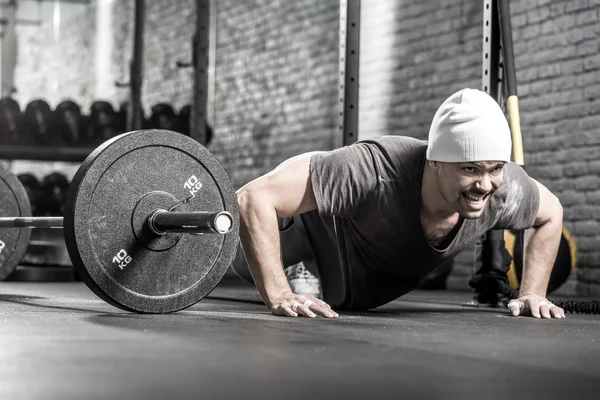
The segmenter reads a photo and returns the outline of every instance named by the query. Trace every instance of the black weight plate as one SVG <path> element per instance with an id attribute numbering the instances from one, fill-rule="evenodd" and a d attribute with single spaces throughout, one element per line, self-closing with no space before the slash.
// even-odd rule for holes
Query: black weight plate
<path id="1" fill-rule="evenodd" d="M 30 203 L 25 189 L 16 176 L 0 165 L 0 217 L 31 217 L 31 212 Z M 0 280 L 6 279 L 14 270 L 24 257 L 30 240 L 31 230 L 20 228 L 0 228 Z"/>
<path id="2" fill-rule="evenodd" d="M 205 148 L 196 141 L 179 133 L 162 130 L 141 130 L 120 135 L 102 144 L 84 161 L 72 181 L 66 200 L 64 227 L 67 249 L 75 267 L 86 284 L 100 297 L 112 305 L 126 310 L 147 313 L 168 313 L 189 307 L 209 294 L 223 277 L 235 254 L 239 237 L 239 214 L 236 195 L 230 180 L 218 160 Z M 149 239 L 143 224 L 139 223 L 141 210 L 158 207 L 167 209 L 190 196 L 190 190 L 197 191 L 194 198 L 173 211 L 229 211 L 234 217 L 234 228 L 226 235 L 209 234 L 199 235 L 171 233 Z"/>

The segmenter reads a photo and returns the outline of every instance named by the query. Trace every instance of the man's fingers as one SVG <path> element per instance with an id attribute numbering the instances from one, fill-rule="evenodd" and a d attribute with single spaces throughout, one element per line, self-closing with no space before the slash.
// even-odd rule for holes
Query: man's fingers
<path id="1" fill-rule="evenodd" d="M 293 305 L 292 303 L 291 309 L 299 315 L 307 317 L 313 317 L 315 316 L 313 312 L 305 305 L 301 303 L 297 302 L 296 301 Z"/>
<path id="2" fill-rule="evenodd" d="M 287 306 L 283 306 L 279 309 L 284 312 L 280 313 L 274 313 L 275 315 L 280 314 L 278 315 L 283 315 L 291 317 L 297 317 L 298 315 L 291 307 Z"/>
<path id="3" fill-rule="evenodd" d="M 272 308 L 271 311 L 273 315 L 283 316 L 296 317 L 299 315 L 292 309 L 292 307 L 285 305 L 279 305 Z"/>
<path id="4" fill-rule="evenodd" d="M 327 303 L 321 301 L 317 302 L 313 302 L 311 299 L 304 303 L 314 312 L 319 315 L 323 317 L 330 318 L 334 318 L 338 316 L 330 307 Z"/>
<path id="5" fill-rule="evenodd" d="M 301 315 L 311 318 L 312 318 L 316 317 L 315 313 L 312 312 L 309 307 L 308 308 L 305 304 L 301 304 L 297 303 L 295 304 L 294 304 L 296 312 Z"/>
<path id="6" fill-rule="evenodd" d="M 311 318 L 317 317 L 317 315 L 328 318 L 335 318 L 340 316 L 337 313 L 333 311 L 327 303 L 311 295 L 302 295 L 294 294 L 288 297 L 279 299 L 271 308 L 272 314 L 276 315 L 294 317 L 303 316 Z"/>
<path id="7" fill-rule="evenodd" d="M 335 318 L 339 317 L 339 314 L 332 309 L 331 306 L 322 300 L 318 300 L 319 303 L 323 306 L 327 308 L 332 313 Z"/>
<path id="8" fill-rule="evenodd" d="M 518 299 L 510 300 L 507 306 L 510 309 L 513 316 L 531 314 L 532 317 L 537 318 L 551 319 L 552 318 L 565 318 L 565 314 L 564 310 L 543 297 L 535 295 L 525 295 Z"/>
<path id="9" fill-rule="evenodd" d="M 512 316 L 517 317 L 515 316 L 519 316 L 521 311 L 522 305 L 521 301 L 517 300 L 512 300 L 508 303 L 507 307 L 510 309 Z"/>
<path id="10" fill-rule="evenodd" d="M 318 299 L 311 295 L 305 303 L 305 305 L 309 306 L 311 310 L 324 317 L 332 318 L 338 316 L 325 301 Z"/>
<path id="11" fill-rule="evenodd" d="M 523 305 L 522 310 L 522 315 L 525 315 L 527 313 L 531 315 L 532 317 L 537 318 L 541 318 L 541 316 L 539 310 L 540 305 L 538 300 L 533 299 L 529 298 L 525 298 L 527 299 L 521 300 L 521 301 Z"/>
<path id="12" fill-rule="evenodd" d="M 550 304 L 550 311 L 551 315 L 555 318 L 565 318 L 565 316 L 564 309 L 552 304 L 551 306 Z"/>
<path id="13" fill-rule="evenodd" d="M 310 310 L 323 317 L 330 318 L 336 318 L 340 316 L 332 309 L 329 304 L 322 300 L 317 298 L 312 295 L 308 294 L 304 295 L 306 299 L 303 304 L 309 308 Z"/>
<path id="14" fill-rule="evenodd" d="M 539 308 L 540 313 L 543 318 L 547 318 L 548 319 L 552 318 L 551 314 L 550 313 L 549 305 L 543 304 L 541 304 Z"/>

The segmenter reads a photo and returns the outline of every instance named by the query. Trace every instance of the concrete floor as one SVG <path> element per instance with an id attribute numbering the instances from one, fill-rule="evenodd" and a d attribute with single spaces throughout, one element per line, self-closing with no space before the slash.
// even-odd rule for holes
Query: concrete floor
<path id="1" fill-rule="evenodd" d="M 208 297 L 188 310 L 169 315 L 140 315 L 122 312 L 97 299 L 82 283 L 38 283 L 0 282 L 0 399 L 134 399 L 301 398 L 494 399 L 516 398 L 573 399 L 600 399 L 600 317 L 568 314 L 566 320 L 535 320 L 531 318 L 511 318 L 505 310 L 468 307 L 464 305 L 470 298 L 469 292 L 415 292 L 370 313 L 344 313 L 336 320 L 274 317 L 266 310 L 254 288 L 226 280 Z"/>

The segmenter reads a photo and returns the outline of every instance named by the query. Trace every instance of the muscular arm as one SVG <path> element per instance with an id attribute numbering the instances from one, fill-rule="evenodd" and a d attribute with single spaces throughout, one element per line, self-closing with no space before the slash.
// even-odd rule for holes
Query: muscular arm
<path id="1" fill-rule="evenodd" d="M 558 250 L 562 233 L 563 215 L 563 210 L 558 198 L 554 195 L 544 186 L 536 181 L 540 195 L 540 201 L 538 213 L 534 224 L 533 233 L 526 248 L 524 269 L 520 292 L 521 296 L 532 294 L 545 297 L 550 276 Z"/>
<path id="2" fill-rule="evenodd" d="M 241 223 L 240 236 L 246 257 L 256 286 L 267 306 L 271 309 L 273 301 L 283 294 L 291 291 L 281 264 L 279 234 L 277 217 L 289 217 L 316 209 L 316 203 L 310 179 L 310 157 L 318 152 L 312 152 L 291 158 L 269 173 L 258 178 L 245 185 L 237 191 Z"/>

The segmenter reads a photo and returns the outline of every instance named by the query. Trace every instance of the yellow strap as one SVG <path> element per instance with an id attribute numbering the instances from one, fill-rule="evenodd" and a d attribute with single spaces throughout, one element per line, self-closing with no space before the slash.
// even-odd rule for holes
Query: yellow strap
<path id="1" fill-rule="evenodd" d="M 507 106 L 509 117 L 509 124 L 511 132 L 512 138 L 513 150 L 513 154 L 514 162 L 522 167 L 524 164 L 524 156 L 520 123 L 520 117 L 519 112 L 518 99 L 516 95 L 507 97 Z"/>
<path id="2" fill-rule="evenodd" d="M 575 269 L 577 262 L 577 247 L 574 239 L 571 234 L 565 226 L 563 224 L 562 232 L 563 236 L 567 241 L 569 244 L 570 253 L 571 259 L 571 272 Z"/>
<path id="3" fill-rule="evenodd" d="M 520 284 L 519 280 L 516 273 L 516 269 L 514 260 L 514 256 L 515 240 L 516 238 L 514 234 L 507 230 L 504 230 L 505 247 L 511 255 L 512 259 L 509 270 L 507 274 L 508 279 L 510 287 L 515 288 L 519 288 Z"/>

